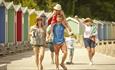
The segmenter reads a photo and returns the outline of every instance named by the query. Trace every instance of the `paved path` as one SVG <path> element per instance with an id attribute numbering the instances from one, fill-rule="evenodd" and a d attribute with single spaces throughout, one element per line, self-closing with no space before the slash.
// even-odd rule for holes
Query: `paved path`
<path id="1" fill-rule="evenodd" d="M 74 60 L 74 64 L 72 65 L 67 65 L 68 69 L 69 70 L 115 70 L 115 58 L 108 56 L 97 53 L 96 54 L 94 57 L 94 65 L 92 65 L 92 66 L 88 64 L 89 62 L 87 55 L 87 53 L 86 49 L 82 48 L 75 48 L 75 52 L 74 52 L 75 54 L 73 62 Z M 3 63 L 7 65 L 7 70 L 37 70 L 34 60 L 34 56 L 32 51 L 27 51 L 27 52 L 15 54 L 14 55 L 10 55 L 6 57 L 0 57 L 0 64 L 4 64 Z M 47 48 L 46 50 L 44 60 L 43 59 L 44 70 L 55 70 L 55 65 L 50 63 L 51 59 L 50 58 L 50 52 Z M 62 57 L 62 53 L 60 53 L 60 57 Z M 1 68 L 0 70 L 2 70 Z"/>

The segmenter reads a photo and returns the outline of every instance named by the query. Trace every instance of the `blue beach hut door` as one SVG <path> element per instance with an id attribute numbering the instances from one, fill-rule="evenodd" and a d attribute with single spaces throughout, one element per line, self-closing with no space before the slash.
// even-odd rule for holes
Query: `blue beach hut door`
<path id="1" fill-rule="evenodd" d="M 5 7 L 4 6 L 0 6 L 0 43 L 5 43 Z"/>

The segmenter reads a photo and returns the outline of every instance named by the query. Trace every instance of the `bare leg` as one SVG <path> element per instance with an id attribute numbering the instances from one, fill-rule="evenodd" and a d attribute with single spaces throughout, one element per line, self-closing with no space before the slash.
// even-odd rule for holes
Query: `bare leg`
<path id="1" fill-rule="evenodd" d="M 64 70 L 67 70 L 67 68 L 64 64 L 65 61 L 67 56 L 67 47 L 65 43 L 61 46 L 61 49 L 63 53 L 62 61 L 60 65 L 61 65 Z"/>
<path id="2" fill-rule="evenodd" d="M 91 48 L 89 47 L 87 47 L 89 59 L 91 62 L 92 57 Z"/>
<path id="3" fill-rule="evenodd" d="M 39 70 L 43 70 L 42 62 L 44 57 L 44 52 L 45 48 L 44 47 L 40 47 L 39 52 Z"/>
<path id="4" fill-rule="evenodd" d="M 60 46 L 59 45 L 55 45 L 54 47 L 55 55 L 55 59 L 56 69 L 59 70 L 59 54 Z"/>
<path id="5" fill-rule="evenodd" d="M 91 48 L 91 54 L 92 52 L 91 61 L 92 59 L 95 54 L 95 48 Z"/>
<path id="6" fill-rule="evenodd" d="M 54 64 L 54 54 L 55 53 L 51 52 L 51 56 L 52 62 L 50 63 Z"/>
<path id="7" fill-rule="evenodd" d="M 33 51 L 35 55 L 35 61 L 38 68 L 39 65 L 39 55 L 38 51 L 39 53 L 39 48 L 37 47 L 33 47 Z"/>

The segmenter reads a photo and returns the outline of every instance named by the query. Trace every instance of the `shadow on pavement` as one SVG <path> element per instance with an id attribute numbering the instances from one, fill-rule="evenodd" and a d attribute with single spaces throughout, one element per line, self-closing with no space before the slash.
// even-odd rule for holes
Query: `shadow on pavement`
<path id="1" fill-rule="evenodd" d="M 17 60 L 21 60 L 23 58 L 27 58 L 32 56 L 33 55 L 33 51 L 31 50 L 28 51 L 20 53 L 13 54 L 4 56 L 5 57 L 0 57 L 0 64 L 8 64 L 13 61 Z"/>

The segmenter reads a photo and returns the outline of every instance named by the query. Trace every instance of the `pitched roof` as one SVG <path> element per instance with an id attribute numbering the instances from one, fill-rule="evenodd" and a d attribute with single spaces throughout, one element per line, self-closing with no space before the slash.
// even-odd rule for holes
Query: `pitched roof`
<path id="1" fill-rule="evenodd" d="M 15 8 L 14 7 L 13 1 L 11 2 L 5 2 L 5 5 L 7 9 L 10 9 L 11 7 Z"/>
<path id="2" fill-rule="evenodd" d="M 17 5 L 14 5 L 15 11 L 19 11 L 21 8 L 21 4 Z"/>
<path id="3" fill-rule="evenodd" d="M 76 19 L 69 17 L 66 19 L 67 21 L 71 20 L 77 23 L 79 23 Z"/>
<path id="4" fill-rule="evenodd" d="M 23 13 L 29 12 L 28 9 L 28 7 L 21 7 Z"/>
<path id="5" fill-rule="evenodd" d="M 28 9 L 29 13 L 30 16 L 32 13 L 36 13 L 37 14 L 35 11 L 37 10 L 34 9 Z"/>
<path id="6" fill-rule="evenodd" d="M 4 0 L 0 0 L 0 6 L 1 4 L 5 5 L 5 1 Z"/>

